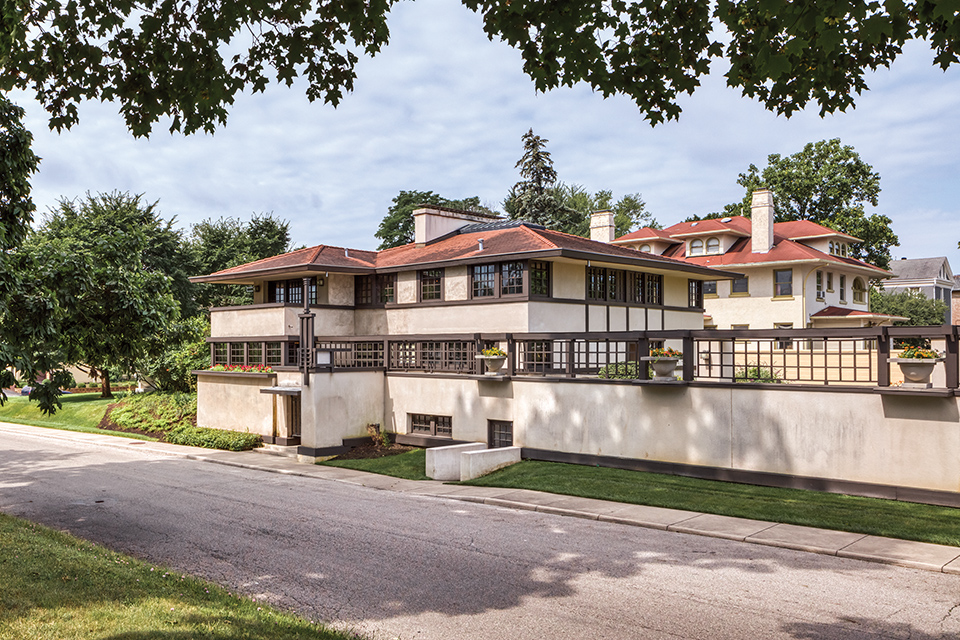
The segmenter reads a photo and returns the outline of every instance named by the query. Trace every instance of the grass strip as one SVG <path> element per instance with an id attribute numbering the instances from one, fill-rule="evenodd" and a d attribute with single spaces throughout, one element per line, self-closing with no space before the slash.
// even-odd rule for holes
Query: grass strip
<path id="1" fill-rule="evenodd" d="M 35 402 L 30 402 L 27 397 L 19 396 L 9 397 L 0 410 L 0 421 L 42 427 L 73 431 L 125 437 L 146 440 L 157 440 L 148 436 L 101 429 L 98 427 L 109 405 L 114 403 L 123 395 L 119 394 L 110 400 L 101 398 L 99 392 L 86 394 L 72 394 L 61 396 L 62 407 L 52 416 L 44 416 Z"/>
<path id="2" fill-rule="evenodd" d="M 845 531 L 954 546 L 960 546 L 960 509 L 923 504 L 793 489 L 783 489 L 617 469 L 535 461 L 524 461 L 484 477 L 463 483 L 467 485 L 526 489 L 627 503 L 660 507 Z"/>
<path id="3" fill-rule="evenodd" d="M 352 469 L 412 480 L 430 480 L 425 474 L 426 457 L 424 449 L 417 449 L 405 453 L 377 458 L 367 459 L 339 460 L 335 459 L 319 463 L 328 466 Z"/>
<path id="4" fill-rule="evenodd" d="M 85 640 L 91 638 L 204 638 L 212 640 L 345 640 L 359 636 L 334 631 L 244 597 L 240 597 L 212 584 L 143 562 L 59 532 L 0 513 L 0 635 L 2 639 L 35 640 Z"/>

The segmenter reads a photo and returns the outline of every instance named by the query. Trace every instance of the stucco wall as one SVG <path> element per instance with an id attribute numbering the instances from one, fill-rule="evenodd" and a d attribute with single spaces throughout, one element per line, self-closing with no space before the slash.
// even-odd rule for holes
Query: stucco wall
<path id="1" fill-rule="evenodd" d="M 470 283 L 467 266 L 454 266 L 445 268 L 444 279 L 444 299 L 449 301 L 469 299 L 470 295 L 469 291 Z"/>
<path id="2" fill-rule="evenodd" d="M 257 376 L 224 376 L 213 374 L 198 375 L 197 426 L 255 433 L 262 435 L 273 435 L 275 415 L 275 396 L 260 393 L 260 388 L 276 385 L 276 379 Z"/>
<path id="3" fill-rule="evenodd" d="M 418 299 L 417 287 L 418 283 L 416 271 L 405 271 L 397 274 L 397 286 L 396 297 L 397 303 L 404 304 L 415 303 Z"/>
<path id="4" fill-rule="evenodd" d="M 327 280 L 327 303 L 332 305 L 353 306 L 355 301 L 354 284 L 354 276 L 343 274 L 331 274 Z"/>
<path id="5" fill-rule="evenodd" d="M 578 303 L 557 303 L 532 301 L 528 303 L 529 327 L 528 332 L 585 332 L 585 315 L 583 305 Z"/>
<path id="6" fill-rule="evenodd" d="M 338 372 L 312 374 L 310 385 L 301 390 L 302 414 L 301 433 L 303 446 L 317 448 L 340 446 L 344 438 L 367 436 L 367 424 L 384 424 L 384 376 L 382 372 Z"/>
<path id="7" fill-rule="evenodd" d="M 614 456 L 960 492 L 960 412 L 957 399 L 896 397 L 856 393 L 754 389 L 610 384 L 585 384 L 516 379 L 500 382 L 386 376 L 390 428 L 407 431 L 409 412 L 452 416 L 453 439 L 485 441 L 487 419 L 513 420 L 515 445 L 564 452 Z"/>
<path id="8" fill-rule="evenodd" d="M 574 263 L 558 262 L 552 262 L 552 297 L 579 300 L 585 299 L 585 264 L 581 262 Z"/>
<path id="9" fill-rule="evenodd" d="M 296 335 L 299 331 L 298 309 L 293 307 L 274 307 L 270 308 L 236 308 L 211 312 L 211 335 L 215 337 L 269 336 Z"/>

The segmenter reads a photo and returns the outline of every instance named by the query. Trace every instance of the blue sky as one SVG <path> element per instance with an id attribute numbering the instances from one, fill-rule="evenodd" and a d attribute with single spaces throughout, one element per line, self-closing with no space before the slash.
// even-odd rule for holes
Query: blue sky
<path id="1" fill-rule="evenodd" d="M 479 17 L 456 3 L 440 0 L 397 3 L 390 16 L 391 42 L 377 57 L 360 61 L 356 86 L 337 108 L 307 101 L 302 87 L 271 86 L 264 94 L 244 95 L 233 108 L 227 124 L 213 135 L 171 135 L 162 121 L 149 140 L 135 140 L 126 130 L 114 104 L 84 104 L 79 125 L 63 134 L 48 131 L 43 110 L 21 95 L 14 98 L 28 110 L 27 123 L 36 136 L 35 149 L 44 160 L 33 184 L 38 208 L 44 212 L 60 198 L 113 190 L 135 192 L 158 202 L 161 214 L 185 227 L 206 218 L 268 212 L 290 221 L 295 242 L 372 249 L 379 243 L 372 234 L 400 190 L 432 190 L 452 199 L 476 195 L 495 209 L 518 178 L 514 165 L 522 153 L 520 136 L 531 127 L 548 143 L 560 179 L 592 190 L 611 189 L 615 196 L 639 192 L 658 221 L 667 226 L 690 215 L 715 211 L 743 196 L 737 177 L 751 162 L 763 167 L 768 154 L 798 152 L 806 142 L 839 137 L 880 173 L 882 191 L 876 212 L 890 216 L 902 245 L 893 249 L 894 257 L 948 256 L 955 271 L 960 272 L 960 178 L 960 68 L 943 72 L 932 65 L 932 53 L 921 43 L 911 45 L 893 67 L 868 77 L 869 90 L 849 112 L 820 119 L 814 107 L 790 119 L 778 117 L 725 86 L 720 65 L 693 96 L 683 97 L 681 120 L 651 128 L 627 98 L 604 99 L 583 85 L 537 95 L 516 51 L 485 36 Z"/>

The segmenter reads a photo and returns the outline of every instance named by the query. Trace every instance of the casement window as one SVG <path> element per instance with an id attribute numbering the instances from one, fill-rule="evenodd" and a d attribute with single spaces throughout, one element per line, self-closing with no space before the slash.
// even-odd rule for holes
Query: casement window
<path id="1" fill-rule="evenodd" d="M 703 308 L 703 292 L 702 281 L 698 280 L 692 280 L 688 280 L 688 307 L 693 308 Z"/>
<path id="2" fill-rule="evenodd" d="M 239 342 L 235 342 L 230 344 L 230 348 L 229 365 L 245 365 L 245 343 Z"/>
<path id="3" fill-rule="evenodd" d="M 689 255 L 696 256 L 703 255 L 704 251 L 704 241 L 701 239 L 694 239 L 690 241 L 689 248 L 690 252 Z"/>
<path id="4" fill-rule="evenodd" d="M 268 342 L 265 344 L 266 352 L 266 359 L 265 364 L 269 366 L 281 366 L 283 363 L 283 357 L 282 342 Z"/>
<path id="5" fill-rule="evenodd" d="M 715 238 L 709 238 L 706 243 L 706 253 L 712 255 L 720 253 L 720 243 L 719 239 L 714 237 Z"/>
<path id="6" fill-rule="evenodd" d="M 229 364 L 228 357 L 229 359 L 229 343 L 215 343 L 213 353 L 213 365 L 225 365 Z"/>
<path id="7" fill-rule="evenodd" d="M 864 281 L 858 277 L 854 279 L 852 286 L 853 296 L 853 302 L 859 304 L 864 304 L 866 301 L 866 289 Z"/>
<path id="8" fill-rule="evenodd" d="M 776 297 L 793 296 L 792 282 L 792 269 L 785 270 L 774 270 L 774 296 Z"/>
<path id="9" fill-rule="evenodd" d="M 839 275 L 839 289 L 840 301 L 846 303 L 846 275 Z"/>
<path id="10" fill-rule="evenodd" d="M 713 296 L 717 295 L 717 281 L 702 281 L 702 292 L 704 296 Z"/>
<path id="11" fill-rule="evenodd" d="M 395 302 L 395 292 L 396 274 L 361 275 L 355 277 L 355 305 L 362 306 L 380 305 Z"/>
<path id="12" fill-rule="evenodd" d="M 263 343 L 257 342 L 247 343 L 247 364 L 252 365 L 259 365 L 263 364 Z"/>
<path id="13" fill-rule="evenodd" d="M 268 291 L 267 302 L 274 303 L 282 303 L 299 305 L 303 305 L 304 284 L 302 279 L 292 279 L 284 281 L 272 281 L 268 283 L 267 288 Z M 310 304 L 317 304 L 317 292 L 318 286 L 322 286 L 323 280 L 316 277 L 311 277 L 308 283 L 307 290 Z"/>
<path id="14" fill-rule="evenodd" d="M 823 272 L 818 270 L 816 273 L 816 296 L 817 300 L 824 300 L 823 282 L 824 284 Z"/>
<path id="15" fill-rule="evenodd" d="M 488 447 L 493 448 L 508 447 L 513 446 L 513 421 L 492 420 L 488 420 Z"/>
<path id="16" fill-rule="evenodd" d="M 587 267 L 586 273 L 587 287 L 587 292 L 586 296 L 588 301 L 605 301 L 607 298 L 606 285 L 607 287 L 606 270 L 598 267 Z"/>
<path id="17" fill-rule="evenodd" d="M 410 433 L 417 434 L 452 438 L 452 416 L 444 416 L 421 414 L 408 414 L 410 417 Z"/>
<path id="18" fill-rule="evenodd" d="M 731 290 L 732 294 L 749 294 L 749 277 L 745 276 L 741 278 L 734 279 L 731 286 Z"/>
<path id="19" fill-rule="evenodd" d="M 607 282 L 606 287 L 608 301 L 622 302 L 626 302 L 626 273 L 624 270 L 608 269 L 606 271 Z"/>
<path id="20" fill-rule="evenodd" d="M 430 269 L 419 271 L 419 292 L 421 301 L 442 300 L 442 291 L 443 269 Z"/>
<path id="21" fill-rule="evenodd" d="M 523 294 L 524 264 L 521 262 L 509 262 L 500 264 L 500 296 L 518 295 Z"/>
<path id="22" fill-rule="evenodd" d="M 530 261 L 529 265 L 530 295 L 536 297 L 551 297 L 551 280 L 550 263 L 543 261 Z"/>
<path id="23" fill-rule="evenodd" d="M 286 359 L 286 366 L 298 366 L 300 363 L 300 341 L 291 341 L 286 343 L 287 348 Z"/>
<path id="24" fill-rule="evenodd" d="M 496 266 L 492 264 L 474 265 L 472 268 L 472 294 L 474 298 L 485 297 L 493 297 L 496 292 Z"/>
<path id="25" fill-rule="evenodd" d="M 588 301 L 609 302 L 627 302 L 627 274 L 626 270 L 587 267 L 587 297 Z"/>
<path id="26" fill-rule="evenodd" d="M 663 276 L 659 274 L 643 274 L 644 288 L 644 303 L 650 305 L 663 305 Z"/>

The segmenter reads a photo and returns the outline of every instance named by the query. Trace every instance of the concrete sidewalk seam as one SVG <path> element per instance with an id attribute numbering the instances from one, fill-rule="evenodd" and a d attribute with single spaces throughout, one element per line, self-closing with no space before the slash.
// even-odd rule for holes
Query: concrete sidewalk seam
<path id="1" fill-rule="evenodd" d="M 823 555 L 943 573 L 960 573 L 960 567 L 949 567 L 960 560 L 960 548 L 956 549 L 955 555 L 945 562 L 933 562 L 904 557 L 913 545 L 920 556 L 928 549 L 945 546 L 862 534 L 855 540 L 835 550 L 795 544 L 780 540 L 754 538 L 760 534 L 776 527 L 781 523 L 774 523 L 745 535 L 681 526 L 686 522 L 707 514 L 695 513 L 669 524 L 642 521 L 635 517 L 610 515 L 492 497 L 463 494 L 430 493 L 417 495 L 541 513 L 563 517 L 573 517 L 604 522 L 722 539 Z M 377 490 L 389 490 L 407 494 L 390 486 L 365 486 L 362 480 L 330 477 L 318 469 L 312 473 L 292 468 L 282 468 L 215 458 L 217 451 L 211 449 L 209 453 L 176 450 L 181 446 L 164 443 L 163 447 L 152 446 L 152 442 L 132 439 L 125 443 L 113 442 L 106 439 L 128 440 L 119 436 L 91 434 L 9 423 L 0 423 L 0 430 L 41 439 L 51 439 L 121 450 L 142 452 L 294 477 L 301 477 L 355 485 Z M 897 556 L 892 556 L 847 550 L 852 546 L 869 539 L 894 542 L 903 551 Z M 293 459 L 286 460 L 277 456 L 279 462 L 292 465 L 303 465 Z M 379 474 L 357 471 L 361 475 L 384 477 Z M 44 433 L 32 432 L 24 429 L 44 429 Z M 732 520 L 749 520 L 728 516 L 718 516 Z M 464 486 L 465 493 L 471 489 Z M 831 530 L 810 529 L 827 532 Z M 626 508 L 631 503 L 623 503 Z"/>

